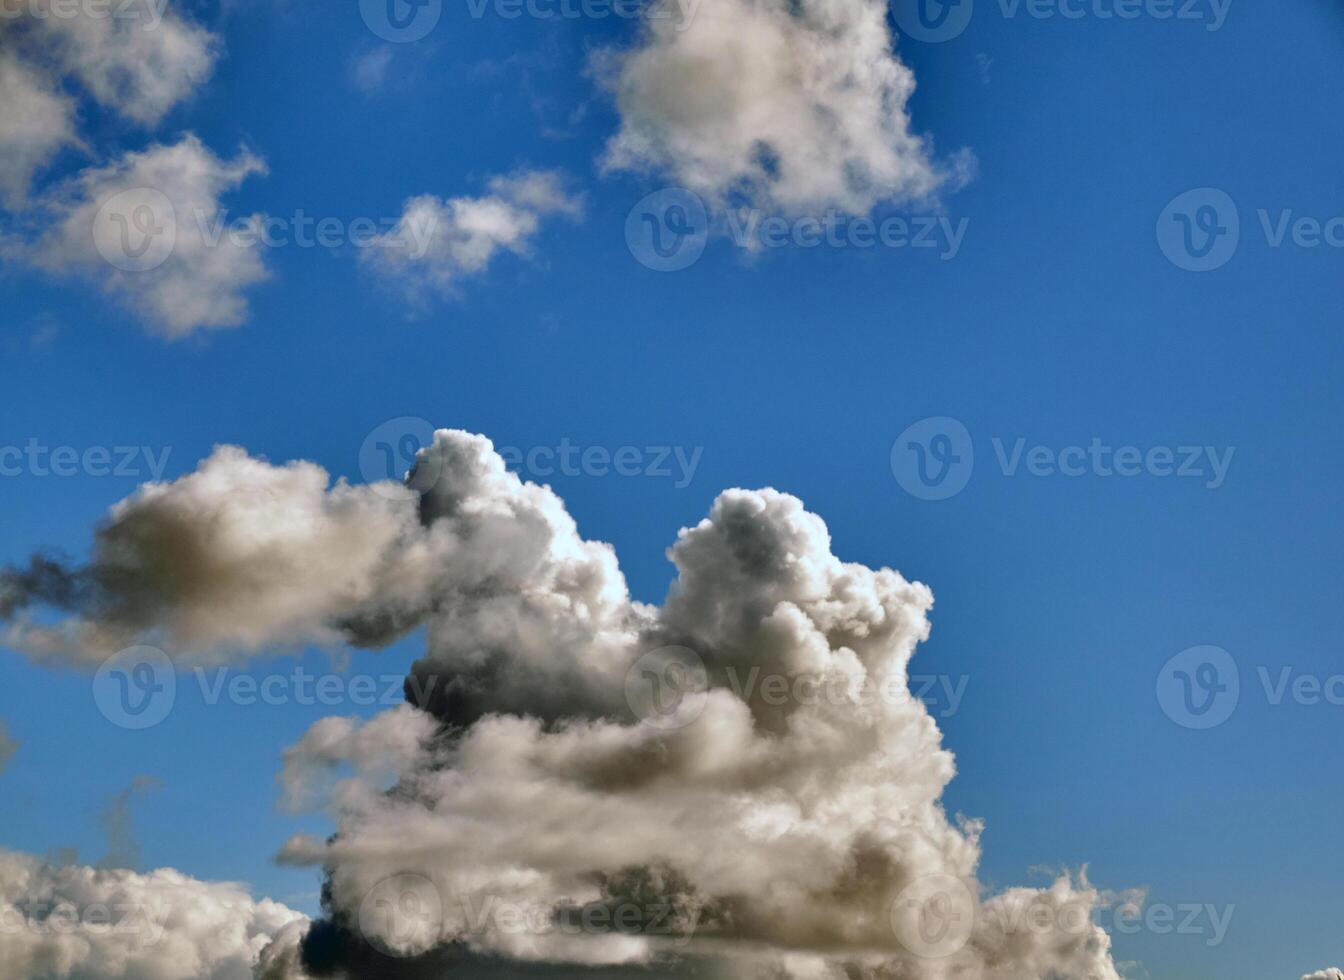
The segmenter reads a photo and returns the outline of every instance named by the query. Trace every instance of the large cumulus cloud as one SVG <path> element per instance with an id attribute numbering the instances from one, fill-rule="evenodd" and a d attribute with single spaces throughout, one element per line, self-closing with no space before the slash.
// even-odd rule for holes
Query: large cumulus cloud
<path id="1" fill-rule="evenodd" d="M 685 975 L 735 977 L 1117 980 L 1107 937 L 1092 915 L 1108 899 L 1080 876 L 992 895 L 977 881 L 981 825 L 946 814 L 940 798 L 956 769 L 932 716 L 907 687 L 908 664 L 928 632 L 932 592 L 889 568 L 873 569 L 835 557 L 825 523 L 787 493 L 730 489 L 668 551 L 678 576 L 661 607 L 632 601 L 611 547 L 584 539 L 552 490 L 518 480 L 482 436 L 440 430 L 403 484 L 336 485 L 313 464 L 274 465 L 226 447 L 178 482 L 144 488 L 109 514 L 88 567 L 49 574 L 40 565 L 11 572 L 0 599 L 17 619 L 14 638 L 42 656 L 90 657 L 107 644 L 155 638 L 178 657 L 215 656 L 307 641 L 376 644 L 423 624 L 427 647 L 406 681 L 410 704 L 367 720 L 323 719 L 286 753 L 280 785 L 291 808 L 326 806 L 337 826 L 331 839 L 297 836 L 283 846 L 281 861 L 324 869 L 326 917 L 298 938 L 294 929 L 264 954 L 269 976 L 417 978 L 453 969 L 474 976 Z M 916 931 L 931 897 L 965 930 L 956 943 L 930 950 Z M 60 599 L 74 614 L 53 626 L 28 615 L 44 599 Z M 671 709 L 648 686 L 675 679 Z"/>

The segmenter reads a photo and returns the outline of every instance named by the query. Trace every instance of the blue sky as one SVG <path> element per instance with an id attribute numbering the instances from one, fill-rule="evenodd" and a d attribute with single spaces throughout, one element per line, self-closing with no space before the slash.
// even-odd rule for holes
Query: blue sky
<path id="1" fill-rule="evenodd" d="M 556 170 L 583 214 L 545 213 L 524 254 L 502 253 L 444 293 L 412 299 L 345 248 L 265 248 L 266 281 L 247 287 L 248 314 L 238 326 L 167 339 L 90 281 L 8 262 L 0 276 L 2 444 L 169 448 L 165 478 L 185 475 L 220 442 L 278 461 L 306 458 L 359 483 L 364 439 L 386 421 L 409 416 L 488 435 L 500 447 L 637 447 L 645 470 L 658 446 L 698 455 L 693 474 L 651 475 L 539 474 L 565 501 L 585 536 L 613 543 L 637 599 L 660 602 L 673 574 L 664 552 L 726 487 L 779 487 L 825 518 L 841 559 L 895 568 L 934 589 L 933 631 L 911 670 L 967 678 L 959 710 L 937 719 L 959 768 L 946 807 L 986 820 L 981 878 L 999 888 L 1034 880 L 1030 868 L 1084 865 L 1101 888 L 1147 887 L 1149 902 L 1235 907 L 1225 935 L 1115 934 L 1114 955 L 1166 980 L 1292 978 L 1342 958 L 1340 705 L 1266 693 L 1257 668 L 1327 679 L 1343 672 L 1338 646 L 1342 248 L 1271 239 L 1285 211 L 1325 224 L 1344 214 L 1342 9 L 1335 3 L 1230 4 L 1224 21 L 1100 17 L 1113 0 L 1084 5 L 1077 20 L 978 0 L 964 33 L 942 42 L 899 37 L 896 52 L 918 80 L 909 114 L 942 163 L 968 147 L 975 176 L 940 193 L 940 206 L 875 204 L 874 217 L 939 215 L 966 228 L 954 257 L 911 247 L 742 248 L 718 233 L 689 268 L 661 273 L 641 265 L 624 232 L 635 203 L 678 180 L 663 170 L 605 172 L 599 161 L 621 118 L 589 68 L 594 49 L 631 43 L 630 21 L 472 15 L 452 2 L 425 39 L 388 44 L 368 29 L 355 4 L 237 2 L 183 8 L 224 41 L 210 80 L 148 128 L 87 103 L 79 118 L 88 153 L 67 147 L 35 181 L 38 192 L 90 165 L 192 132 L 222 160 L 250 150 L 267 168 L 221 194 L 230 213 L 398 219 L 409 197 L 483 196 L 495 174 Z M 142 867 L 173 866 L 201 878 L 236 880 L 312 914 L 320 877 L 270 860 L 290 834 L 329 832 L 325 818 L 277 812 L 279 753 L 330 709 L 205 703 L 189 684 L 168 721 L 144 733 L 117 729 L 94 709 L 86 673 L 43 668 L 0 650 L 0 719 L 21 746 L 1 775 L 0 846 L 38 853 L 74 846 L 90 861 L 105 850 L 99 808 L 141 772 L 163 783 L 133 803 Z M 50 547 L 85 558 L 93 525 L 148 474 L 43 476 L 28 468 L 0 479 L 7 562 Z M 1207 447 L 1231 457 L 1220 485 L 1196 476 L 1007 473 L 997 459 L 1020 439 L 1053 459 L 1069 446 Z M 1227 721 L 1206 731 L 1182 727 L 1158 703 L 1164 663 L 1200 644 L 1225 648 L 1240 669 L 1240 699 Z M 1159 217 L 1172 199 L 1199 187 L 1223 191 L 1239 216 L 1239 244 L 1224 265 L 1205 273 L 1183 270 L 1159 247 Z M 892 449 L 907 426 L 935 416 L 960 421 L 975 463 L 964 490 L 944 500 L 922 500 L 893 475 Z M 401 676 L 424 644 L 418 633 L 380 652 L 351 652 L 350 671 Z M 291 671 L 294 659 L 254 659 L 245 672 Z M 320 673 L 328 657 L 311 649 L 298 662 Z"/>

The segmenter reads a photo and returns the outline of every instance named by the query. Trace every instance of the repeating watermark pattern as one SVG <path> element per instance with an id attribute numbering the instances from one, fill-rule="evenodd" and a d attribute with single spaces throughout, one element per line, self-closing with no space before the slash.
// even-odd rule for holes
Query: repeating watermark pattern
<path id="1" fill-rule="evenodd" d="M 969 675 L 923 674 L 908 675 L 893 671 L 875 677 L 866 675 L 857 682 L 843 675 L 806 672 L 787 674 L 765 672 L 758 665 L 743 670 L 734 665 L 726 668 L 724 672 L 729 689 L 742 701 L 757 701 L 769 707 L 828 705 L 846 707 L 867 707 L 875 704 L 898 705 L 917 701 L 941 717 L 950 717 L 959 711 L 969 683 Z"/>
<path id="2" fill-rule="evenodd" d="M 150 187 L 129 188 L 110 196 L 95 213 L 92 232 L 95 248 L 109 265 L 126 272 L 147 272 L 156 269 L 170 258 L 176 246 L 178 230 L 176 210 L 171 200 L 160 190 Z"/>
<path id="3" fill-rule="evenodd" d="M 624 477 L 643 477 L 673 480 L 675 489 L 683 489 L 690 485 L 703 455 L 703 447 L 626 445 L 610 449 L 604 446 L 580 446 L 563 437 L 556 446 L 536 446 L 525 449 L 513 446 L 500 446 L 495 449 L 510 468 L 524 478 L 548 478 L 556 475 L 602 477 L 613 475 Z"/>
<path id="4" fill-rule="evenodd" d="M 850 708 L 918 702 L 943 718 L 959 712 L 970 680 L 968 675 L 925 674 L 907 675 L 898 671 L 857 679 L 834 673 L 803 672 L 785 673 L 767 671 L 758 665 L 744 668 L 731 664 L 716 675 L 740 701 L 774 707 L 829 705 Z M 710 672 L 696 651 L 680 646 L 667 646 L 645 652 L 628 668 L 625 681 L 626 701 L 636 719 L 664 731 L 687 727 L 701 716 L 710 686 Z"/>
<path id="5" fill-rule="evenodd" d="M 228 209 L 223 208 L 214 213 L 196 209 L 193 213 L 196 229 L 205 245 L 214 249 L 225 237 L 236 248 L 281 248 L 285 247 L 339 249 L 347 247 L 405 250 L 410 259 L 424 258 L 435 233 L 438 218 L 431 213 L 426 220 L 402 223 L 400 217 L 368 218 L 315 217 L 299 208 L 290 216 L 246 216 L 230 218 Z"/>
<path id="6" fill-rule="evenodd" d="M 1225 24 L 1232 0 L 996 0 L 993 9 L 1006 20 L 1026 17 L 1037 20 L 1090 21 L 1136 21 L 1141 19 L 1182 22 L 1201 25 L 1208 32 L 1218 32 Z M 893 15 L 902 34 L 926 43 L 939 43 L 952 40 L 964 33 L 973 18 L 976 0 L 893 0 Z"/>
<path id="7" fill-rule="evenodd" d="M 487 15 L 509 20 L 528 18 L 539 20 L 596 20 L 617 19 L 659 22 L 670 21 L 677 30 L 685 30 L 693 19 L 702 0 L 465 0 L 468 12 L 473 19 L 484 19 Z"/>
<path id="8" fill-rule="evenodd" d="M 0 0 L 0 20 L 110 20 L 138 22 L 141 29 L 147 31 L 157 29 L 163 20 L 168 0 Z"/>
<path id="9" fill-rule="evenodd" d="M 874 248 L 932 250 L 941 261 L 950 261 L 958 255 L 969 225 L 969 219 L 965 217 L 954 219 L 944 215 L 891 216 L 880 219 L 828 211 L 819 217 L 786 218 L 778 215 L 765 216 L 757 209 L 732 209 L 724 213 L 723 224 L 735 246 L 752 251 L 790 247 L 807 249 L 816 247 L 865 249 Z"/>
<path id="10" fill-rule="evenodd" d="M 1235 904 L 1217 904 L 1204 902 L 1154 903 L 1144 906 L 1134 902 L 1123 902 L 1108 909 L 1097 909 L 1093 917 L 1111 934 L 1135 935 L 1142 932 L 1162 936 L 1171 935 L 1202 938 L 1206 947 L 1214 947 L 1223 943 L 1236 908 Z"/>
<path id="11" fill-rule="evenodd" d="M 30 935 L 40 937 L 84 935 L 89 936 L 116 936 L 125 948 L 144 949 L 156 946 L 166 934 L 165 925 L 172 911 L 167 903 L 152 905 L 135 902 L 97 902 L 79 904 L 66 899 L 43 899 L 0 905 L 0 936 Z"/>
<path id="12" fill-rule="evenodd" d="M 443 900 L 434 883 L 421 874 L 403 873 L 383 879 L 366 893 L 359 907 L 358 920 L 361 932 L 367 941 L 382 953 L 395 957 L 411 957 L 422 954 L 437 945 L 445 924 Z"/>
<path id="13" fill-rule="evenodd" d="M 1113 445 L 1097 436 L 1087 443 L 1056 447 L 1030 443 L 1023 435 L 1008 439 L 996 436 L 990 439 L 994 459 L 1002 476 L 1009 478 L 1024 475 L 1037 478 L 1061 476 L 1068 478 L 1135 478 L 1141 476 L 1200 480 L 1210 491 L 1220 488 L 1227 479 L 1236 448 L 1193 444 L 1140 446 L 1131 444 Z M 974 468 L 975 450 L 969 430 L 959 420 L 943 415 L 920 420 L 905 429 L 891 446 L 890 459 L 891 472 L 904 490 L 920 500 L 944 500 L 961 492 L 969 482 Z"/>
<path id="14" fill-rule="evenodd" d="M 1157 700 L 1163 712 L 1173 721 L 1185 728 L 1200 730 L 1218 727 L 1230 718 L 1242 700 L 1241 672 L 1235 658 L 1222 647 L 1202 645 L 1183 650 L 1168 661 L 1159 672 L 1156 684 Z M 1299 670 L 1291 665 L 1261 665 L 1255 667 L 1257 686 L 1270 707 L 1292 704 L 1301 707 L 1333 706 L 1344 707 L 1344 672 L 1326 676 Z"/>
<path id="15" fill-rule="evenodd" d="M 435 29 L 442 15 L 443 0 L 360 0 L 359 7 L 362 19 L 368 28 L 381 39 L 396 43 L 408 43 L 420 40 L 427 36 Z"/>
<path id="16" fill-rule="evenodd" d="M 1187 272 L 1208 272 L 1221 268 L 1235 256 L 1242 240 L 1242 221 L 1238 206 L 1228 193 L 1217 188 L 1205 187 L 1185 192 L 1172 200 L 1159 215 L 1156 229 L 1159 248 L 1172 264 Z M 1323 216 L 1301 214 L 1292 209 L 1257 208 L 1253 225 L 1261 234 L 1267 247 L 1272 249 L 1295 248 L 1309 250 L 1324 247 L 1344 249 L 1344 214 Z"/>
<path id="17" fill-rule="evenodd" d="M 68 445 L 50 446 L 33 437 L 23 445 L 0 445 L 0 477 L 9 478 L 24 476 L 69 478 L 77 476 L 108 477 L 160 480 L 164 474 L 172 447 L 132 446 L 90 446 L 81 448 Z"/>
<path id="18" fill-rule="evenodd" d="M 1186 728 L 1205 729 L 1220 725 L 1230 717 L 1240 699 L 1240 676 L 1236 663 L 1226 650 L 1215 646 L 1196 646 L 1182 651 L 1170 659 L 1159 672 L 1156 690 L 1158 702 L 1169 718 Z"/>
<path id="19" fill-rule="evenodd" d="M 675 272 L 689 267 L 699 260 L 705 249 L 710 232 L 708 211 L 699 196 L 683 188 L 671 187 L 656 191 L 642 198 L 628 213 L 625 224 L 625 237 L 628 248 L 636 260 L 649 269 L 661 272 Z"/>
<path id="20" fill-rule="evenodd" d="M 896 439 L 890 452 L 890 466 L 897 481 L 911 495 L 927 500 L 943 500 L 960 493 L 968 483 L 974 470 L 974 446 L 968 428 L 958 420 L 943 415 L 921 420 L 907 427 Z"/>
<path id="21" fill-rule="evenodd" d="M 163 651 L 149 646 L 133 646 L 116 653 L 102 664 L 95 675 L 92 686 L 93 698 L 98 709 L 113 725 L 130 730 L 142 730 L 156 726 L 167 718 L 177 700 L 177 676 L 173 663 Z"/>
<path id="22" fill-rule="evenodd" d="M 227 704 L 239 707 L 320 706 L 396 707 L 406 702 L 408 694 L 414 704 L 426 704 L 438 686 L 438 677 L 413 674 L 369 674 L 315 673 L 298 664 L 288 671 L 251 674 L 224 667 L 208 670 L 199 666 L 180 672 L 161 649 L 141 645 L 118 652 L 102 664 L 93 681 L 93 698 L 100 713 L 117 727 L 141 731 L 166 721 L 177 703 L 183 680 L 189 678 L 195 682 L 201 703 L 209 707 Z"/>
<path id="23" fill-rule="evenodd" d="M 954 955 L 966 945 L 974 931 L 978 905 L 974 889 L 965 880 L 949 874 L 933 874 L 919 877 L 903 888 L 891 905 L 889 911 L 891 928 L 900 944 L 911 953 L 924 959 L 937 959 Z"/>
<path id="24" fill-rule="evenodd" d="M 703 660 L 695 651 L 685 647 L 672 645 L 650 650 L 636 659 L 627 670 L 624 686 L 626 701 L 634 716 L 644 724 L 665 732 L 682 728 L 696 721 L 703 712 L 709 689 L 708 672 Z"/>
<path id="25" fill-rule="evenodd" d="M 428 420 L 413 416 L 403 416 L 385 421 L 376 427 L 365 437 L 358 454 L 359 469 L 366 482 L 370 483 L 381 493 L 388 496 L 402 496 L 402 491 L 397 487 L 417 465 L 417 455 L 421 449 L 432 445 L 435 428 Z M 426 454 L 417 471 L 417 486 L 423 491 L 437 482 L 439 461 L 436 455 Z"/>
<path id="26" fill-rule="evenodd" d="M 615 19 L 636 21 L 671 22 L 676 30 L 686 30 L 702 0 L 466 0 L 467 13 L 471 19 L 480 20 L 491 17 L 507 20 L 526 18 L 538 20 L 602 20 Z M 391 42 L 405 43 L 423 40 L 439 26 L 443 12 L 442 0 L 360 0 L 361 15 L 366 25 L 376 36 Z"/>
<path id="27" fill-rule="evenodd" d="M 674 948 L 689 944 L 702 916 L 703 908 L 679 908 L 671 902 L 639 902 L 621 899 L 581 902 L 562 896 L 551 902 L 523 901 L 499 895 L 445 895 L 429 877 L 416 873 L 402 873 L 380 880 L 361 900 L 358 919 L 361 932 L 369 943 L 390 957 L 414 957 L 440 944 L 449 931 L 457 942 L 472 937 L 508 935 L 621 935 L 663 938 Z"/>
<path id="28" fill-rule="evenodd" d="M 557 444 L 525 447 L 499 445 L 494 448 L 510 469 L 525 480 L 545 480 L 556 476 L 575 477 L 606 477 L 670 479 L 676 489 L 686 489 L 693 480 L 703 456 L 704 446 L 658 445 L 625 445 L 613 447 L 577 443 L 563 436 Z M 405 416 L 382 423 L 365 438 L 359 453 L 360 470 L 366 481 L 385 487 L 387 481 L 402 481 L 417 464 L 418 452 L 432 443 L 434 429 L 431 423 L 419 417 Z M 414 487 L 423 493 L 437 480 L 438 459 L 428 455 L 420 459 Z M 400 494 L 396 488 L 386 488 L 386 494 Z"/>
<path id="29" fill-rule="evenodd" d="M 626 244 L 633 258 L 653 271 L 672 272 L 687 268 L 700 260 L 711 237 L 725 238 L 739 248 L 752 252 L 779 248 L 904 249 L 928 251 L 943 261 L 953 260 L 960 251 L 969 226 L 969 218 L 954 218 L 940 214 L 874 218 L 829 211 L 820 216 L 787 217 L 769 214 L 757 208 L 732 208 L 713 214 L 699 196 L 683 187 L 668 187 L 645 196 L 629 211 L 625 222 Z"/>
<path id="30" fill-rule="evenodd" d="M 1047 891 L 1006 894 L 984 906 L 977 903 L 975 884 L 949 874 L 933 874 L 917 878 L 904 888 L 890 905 L 890 924 L 900 944 L 911 953 L 924 959 L 941 959 L 953 956 L 967 944 L 979 923 L 998 934 L 1027 934 L 1062 937 L 1083 936 L 1098 926 L 1112 934 L 1133 935 L 1143 932 L 1161 936 L 1172 935 L 1201 938 L 1207 947 L 1219 946 L 1226 937 L 1237 906 L 1204 902 L 1154 903 L 1146 905 L 1128 898 L 1115 902 L 1095 904 L 1082 898 L 1059 903 Z"/>
<path id="31" fill-rule="evenodd" d="M 1240 221 L 1237 206 L 1226 193 L 1215 188 L 1196 188 L 1174 198 L 1159 215 L 1156 230 L 1159 247 L 1168 260 L 1185 271 L 1198 272 L 1212 271 L 1225 265 L 1236 252 L 1240 239 Z"/>
<path id="32" fill-rule="evenodd" d="M 1206 946 L 1213 947 L 1223 943 L 1235 911 L 1236 905 L 1203 902 L 1155 903 L 1146 904 L 1131 898 L 1112 903 L 1092 904 L 1082 899 L 1058 903 L 1047 894 L 1037 892 L 1020 895 L 1008 895 L 979 909 L 981 919 L 1005 933 L 1029 932 L 1038 935 L 1079 936 L 1098 926 L 1113 934 L 1134 935 L 1144 932 L 1161 936 L 1172 935 L 1201 938 Z"/>
<path id="33" fill-rule="evenodd" d="M 321 249 L 383 249 L 404 251 L 413 261 L 425 257 L 437 231 L 437 218 L 431 214 L 425 221 L 403 223 L 400 217 L 359 217 L 313 216 L 300 207 L 290 215 L 260 215 L 232 216 L 227 208 L 211 209 L 193 208 L 186 222 L 179 222 L 179 210 L 171 199 L 156 187 L 134 187 L 110 196 L 94 214 L 92 235 L 95 247 L 108 264 L 124 272 L 145 273 L 161 267 L 188 239 L 193 247 L 215 249 L 225 243 L 235 249 L 280 248 Z"/>

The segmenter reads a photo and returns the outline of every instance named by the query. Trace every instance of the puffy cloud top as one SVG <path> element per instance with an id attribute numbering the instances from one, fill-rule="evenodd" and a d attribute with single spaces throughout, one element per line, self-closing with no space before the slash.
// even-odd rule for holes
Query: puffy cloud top
<path id="1" fill-rule="evenodd" d="M 893 54 L 885 2 L 875 0 L 716 0 L 695 6 L 686 18 L 649 19 L 640 42 L 628 51 L 600 56 L 597 72 L 614 96 L 622 124 L 608 147 L 605 162 L 610 169 L 653 169 L 717 203 L 739 195 L 757 206 L 794 215 L 834 210 L 863 214 L 882 201 L 906 202 L 932 196 L 945 179 L 926 141 L 913 133 L 907 105 L 915 83 L 913 73 Z"/>
<path id="2" fill-rule="evenodd" d="M 835 557 L 825 523 L 794 497 L 772 490 L 728 490 L 668 551 L 678 575 L 661 608 L 632 601 L 611 546 L 585 540 L 554 491 L 518 479 L 483 436 L 440 430 L 404 482 L 346 486 L 309 462 L 277 466 L 226 446 L 177 482 L 147 486 L 111 510 L 87 568 L 57 573 L 36 565 L 5 580 L 16 638 L 41 654 L 92 658 L 110 643 L 156 638 L 182 658 L 313 641 L 375 644 L 424 624 L 427 648 L 406 682 L 411 703 L 368 720 L 325 718 L 286 753 L 281 785 L 289 807 L 327 806 L 339 829 L 329 842 L 301 835 L 284 846 L 281 861 L 325 868 L 327 919 L 299 939 L 290 933 L 264 957 L 271 975 L 355 976 L 424 977 L 456 965 L 482 975 L 545 973 L 564 963 L 573 974 L 637 966 L 660 975 L 911 978 L 1117 980 L 1107 937 L 1091 913 L 1110 899 L 1080 877 L 991 895 L 977 882 L 980 824 L 947 816 L 940 797 L 956 770 L 932 716 L 907 687 L 908 664 L 929 630 L 930 590 L 889 568 L 873 569 Z M 966 933 L 934 958 L 918 945 L 919 900 L 931 887 L 957 906 Z M 56 597 L 75 613 L 53 627 L 26 620 L 26 605 Z M 633 909 L 624 927 L 563 928 L 569 917 Z M 424 911 L 410 929 L 398 909 Z"/>

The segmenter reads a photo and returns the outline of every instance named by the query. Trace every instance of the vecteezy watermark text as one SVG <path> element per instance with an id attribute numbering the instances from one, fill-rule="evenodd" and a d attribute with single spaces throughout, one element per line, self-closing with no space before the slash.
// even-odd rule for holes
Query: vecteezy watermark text
<path id="1" fill-rule="evenodd" d="M 803 671 L 788 673 L 766 670 L 757 664 L 746 668 L 733 664 L 711 670 L 693 649 L 672 645 L 652 649 L 640 655 L 627 670 L 624 687 L 631 714 L 642 723 L 661 730 L 681 729 L 699 719 L 712 683 L 731 691 L 740 702 L 771 708 L 806 707 L 825 705 L 847 709 L 918 702 L 945 718 L 959 711 L 969 682 L 969 675 L 907 675 L 901 670 L 856 677 L 840 672 Z"/>
<path id="2" fill-rule="evenodd" d="M 1229 719 L 1241 701 L 1244 687 L 1237 661 L 1227 650 L 1210 644 L 1184 649 L 1165 663 L 1159 672 L 1156 685 L 1157 700 L 1163 712 L 1182 727 L 1199 730 L 1217 727 Z M 1269 707 L 1278 707 L 1288 704 L 1311 708 L 1322 706 L 1344 707 L 1344 672 L 1324 676 L 1289 665 L 1260 664 L 1255 667 L 1257 686 Z"/>
<path id="3" fill-rule="evenodd" d="M 581 902 L 562 895 L 546 901 L 520 900 L 510 896 L 483 894 L 453 894 L 422 874 L 403 872 L 380 880 L 362 896 L 358 913 L 358 927 L 366 940 L 385 955 L 411 958 L 449 940 L 508 935 L 623 935 L 662 939 L 679 948 L 691 942 L 704 909 L 697 907 L 682 908 L 669 902 L 608 899 Z"/>
<path id="4" fill-rule="evenodd" d="M 1011 20 L 1023 15 L 1036 20 L 1091 21 L 1136 21 L 1142 19 L 1202 24 L 1207 32 L 1216 32 L 1225 24 L 1232 0 L 996 0 L 997 11 L 1004 19 Z M 972 20 L 976 0 L 893 0 L 893 15 L 902 34 L 928 44 L 949 41 L 963 34 Z"/>
<path id="5" fill-rule="evenodd" d="M 467 0 L 467 12 L 472 19 L 481 20 L 488 16 L 509 20 L 526 17 L 539 20 L 620 19 L 672 22 L 676 30 L 684 30 L 694 16 L 701 0 Z M 421 40 L 438 28 L 443 12 L 443 0 L 359 0 L 360 13 L 368 29 L 381 39 L 397 43 L 409 43 Z"/>
<path id="6" fill-rule="evenodd" d="M 33 436 L 23 446 L 13 445 L 0 446 L 0 477 L 32 476 L 69 478 L 73 476 L 147 478 L 156 481 L 162 479 L 172 447 L 130 446 L 90 446 L 81 448 L 68 445 L 48 446 Z"/>
<path id="7" fill-rule="evenodd" d="M 702 198 L 684 187 L 668 187 L 644 196 L 626 216 L 625 235 L 628 250 L 639 263 L 658 272 L 671 272 L 687 268 L 700 259 L 711 237 L 728 239 L 734 246 L 749 252 L 782 248 L 899 249 L 935 254 L 942 261 L 952 261 L 960 251 L 969 226 L 969 218 L 943 215 L 891 215 L 880 218 L 829 210 L 820 215 L 790 216 L 767 213 L 758 208 L 731 208 L 712 214 Z"/>
<path id="8" fill-rule="evenodd" d="M 437 221 L 432 214 L 424 221 L 402 223 L 400 218 L 380 218 L 357 217 L 349 220 L 330 216 L 317 218 L 298 208 L 292 216 L 252 215 L 230 218 L 228 210 L 223 208 L 216 211 L 194 210 L 194 219 L 202 241 L 208 247 L 217 247 L 226 236 L 232 246 L 240 248 L 266 247 L 271 248 L 289 247 L 334 249 L 343 247 L 405 249 L 410 258 L 423 258 L 433 238 Z"/>
<path id="9" fill-rule="evenodd" d="M 982 904 L 977 901 L 974 883 L 943 872 L 914 878 L 896 897 L 889 907 L 890 925 L 902 947 L 922 959 L 940 959 L 955 955 L 967 944 L 979 923 L 986 924 L 998 934 L 1064 938 L 1085 936 L 1099 928 L 1109 933 L 1129 935 L 1140 933 L 1201 937 L 1207 947 L 1217 946 L 1225 939 L 1236 905 L 1204 902 L 1155 903 L 1145 906 L 1140 898 L 1124 896 L 1117 901 L 1099 901 L 1085 893 L 1061 902 L 1049 891 L 1017 890 Z"/>
<path id="10" fill-rule="evenodd" d="M 1238 251 L 1243 237 L 1244 222 L 1237 204 L 1227 192 L 1211 186 L 1187 191 L 1172 199 L 1158 215 L 1156 237 L 1160 250 L 1173 265 L 1188 272 L 1211 272 L 1227 264 Z M 1324 247 L 1344 250 L 1344 214 L 1326 215 L 1303 214 L 1291 208 L 1257 208 L 1252 227 L 1260 232 L 1267 248 L 1312 250 Z"/>
<path id="11" fill-rule="evenodd" d="M 1061 476 L 1067 478 L 1153 477 L 1199 480 L 1209 490 L 1219 489 L 1226 481 L 1236 448 L 1198 444 L 1158 445 L 1115 444 L 1096 436 L 1088 442 L 1057 447 L 1034 443 L 1021 435 L 1010 439 L 996 436 L 990 440 L 994 459 L 1003 477 L 1012 478 L 1020 474 L 1038 478 Z M 890 467 L 898 483 L 912 496 L 925 500 L 944 500 L 961 492 L 968 484 L 975 466 L 975 446 L 967 426 L 952 417 L 934 416 L 909 425 L 896 439 L 890 451 Z"/>
<path id="12" fill-rule="evenodd" d="M 396 707 L 409 699 L 416 704 L 426 704 L 439 686 L 439 677 L 397 674 L 373 675 L 311 672 L 299 664 L 287 671 L 250 674 L 223 667 L 212 670 L 196 667 L 180 672 L 164 652 L 151 646 L 134 646 L 119 652 L 102 663 L 93 680 L 93 699 L 100 713 L 118 727 L 134 730 L 148 729 L 166 720 L 177 702 L 183 676 L 195 680 L 201 702 L 209 707 L 224 703 L 246 708 L 258 706 L 324 706 Z"/>
<path id="13" fill-rule="evenodd" d="M 584 476 L 602 477 L 610 474 L 625 477 L 673 478 L 676 489 L 683 489 L 691 484 L 705 447 L 663 446 L 621 446 L 611 450 L 604 446 L 580 446 L 563 437 L 556 446 L 536 446 L 525 449 L 512 446 L 500 446 L 495 449 L 510 468 L 523 477 L 547 478 L 558 474 L 571 477 Z"/>
<path id="14" fill-rule="evenodd" d="M 142 31 L 155 30 L 162 22 L 168 0 L 0 0 L 0 20 L 101 20 L 140 21 Z"/>
<path id="15" fill-rule="evenodd" d="M 500 445 L 493 447 L 508 468 L 524 479 L 547 479 L 557 476 L 671 479 L 675 488 L 684 489 L 693 481 L 704 452 L 704 446 L 660 445 L 586 445 L 562 436 L 555 445 L 536 445 L 527 447 Z M 418 460 L 417 454 L 433 442 L 434 426 L 424 418 L 405 416 L 382 422 L 366 436 L 360 448 L 359 470 L 369 483 L 400 482 L 418 462 L 431 468 L 438 464 L 434 458 Z M 417 485 L 422 492 L 434 483 L 437 474 L 419 471 Z"/>
<path id="16" fill-rule="evenodd" d="M 165 933 L 165 924 L 172 910 L 167 903 L 151 905 L 134 902 L 94 902 L 80 905 L 62 897 L 0 905 L 0 937 L 27 934 L 39 937 L 85 935 L 119 937 L 131 948 L 145 948 L 159 944 Z"/>
<path id="17" fill-rule="evenodd" d="M 334 249 L 343 248 L 401 250 L 413 259 L 422 259 L 432 245 L 438 221 L 432 214 L 425 221 L 403 222 L 398 218 L 312 216 L 301 208 L 287 216 L 256 214 L 232 216 L 227 208 L 193 208 L 188 216 L 169 196 L 156 187 L 140 186 L 120 191 L 101 203 L 93 218 L 93 239 L 96 249 L 109 265 L 125 272 L 149 272 L 163 265 L 179 250 L 215 249 L 224 245 L 237 249 L 297 247 Z"/>

